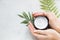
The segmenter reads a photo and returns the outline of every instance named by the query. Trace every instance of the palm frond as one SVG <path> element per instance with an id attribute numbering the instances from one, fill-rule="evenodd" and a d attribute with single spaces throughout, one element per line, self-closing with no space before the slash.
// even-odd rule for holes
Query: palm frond
<path id="1" fill-rule="evenodd" d="M 26 20 L 25 20 L 20 23 L 27 24 L 28 24 L 28 21 Z"/>
<path id="2" fill-rule="evenodd" d="M 29 20 L 28 14 L 25 12 L 22 13 L 22 14 L 26 20 Z"/>
<path id="3" fill-rule="evenodd" d="M 32 18 L 30 12 L 28 12 L 29 17 L 30 21 Z"/>
<path id="4" fill-rule="evenodd" d="M 56 17 L 57 16 L 59 12 L 56 6 L 54 1 L 56 0 L 39 0 L 41 4 L 42 5 L 40 5 L 42 10 L 44 10 L 48 12 L 48 11 L 51 12 L 55 13 Z M 60 17 L 59 15 L 58 17 Z"/>
<path id="5" fill-rule="evenodd" d="M 30 20 L 33 24 L 33 20 L 34 20 L 31 14 L 30 13 L 30 12 L 25 13 L 27 12 L 22 12 L 22 14 L 21 15 L 17 15 L 20 17 L 26 19 L 20 23 L 27 24 L 28 24 L 28 23 Z"/>
<path id="6" fill-rule="evenodd" d="M 18 15 L 19 17 L 24 18 L 24 16 L 19 14 Z"/>
<path id="7" fill-rule="evenodd" d="M 29 12 L 28 11 L 29 17 L 31 22 L 33 23 L 34 19 L 31 13 Z"/>

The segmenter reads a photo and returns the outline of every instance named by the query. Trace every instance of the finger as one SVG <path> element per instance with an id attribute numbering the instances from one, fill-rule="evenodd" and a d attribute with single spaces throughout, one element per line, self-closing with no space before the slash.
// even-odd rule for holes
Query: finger
<path id="1" fill-rule="evenodd" d="M 46 12 L 46 16 L 47 16 L 49 20 L 53 20 L 54 19 L 55 21 L 56 17 L 55 14 L 51 12 Z"/>
<path id="2" fill-rule="evenodd" d="M 57 18 L 57 19 L 60 24 L 60 18 Z"/>
<path id="3" fill-rule="evenodd" d="M 40 39 L 41 38 L 46 38 L 47 36 L 46 35 L 42 35 L 35 33 L 34 32 L 34 36 Z"/>
<path id="4" fill-rule="evenodd" d="M 56 30 L 52 29 L 49 29 L 46 31 L 50 34 L 56 33 Z"/>
<path id="5" fill-rule="evenodd" d="M 35 17 L 40 16 L 45 16 L 45 13 L 43 12 L 37 12 L 33 13 L 34 18 Z"/>
<path id="6" fill-rule="evenodd" d="M 31 32 L 33 33 L 35 29 L 32 23 L 29 21 L 29 25 L 28 26 Z"/>
<path id="7" fill-rule="evenodd" d="M 33 32 L 43 35 L 47 35 L 49 33 L 45 30 L 36 30 Z"/>
<path id="8" fill-rule="evenodd" d="M 55 14 L 51 12 L 37 12 L 33 13 L 34 18 L 35 17 L 40 16 L 45 16 L 50 20 L 52 20 L 56 18 Z"/>

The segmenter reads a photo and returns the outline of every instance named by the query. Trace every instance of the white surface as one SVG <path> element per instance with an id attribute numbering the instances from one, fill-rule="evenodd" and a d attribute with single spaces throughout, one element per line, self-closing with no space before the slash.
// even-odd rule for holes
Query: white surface
<path id="1" fill-rule="evenodd" d="M 47 28 L 48 24 L 48 21 L 46 17 L 44 17 L 40 16 L 40 17 L 35 18 L 34 22 L 35 26 L 39 29 L 43 29 Z"/>
<path id="2" fill-rule="evenodd" d="M 40 7 L 38 6 L 40 6 L 38 0 L 0 0 L 0 40 L 35 40 L 35 39 L 30 33 L 28 29 L 29 28 L 24 25 L 19 23 L 23 20 L 16 15 L 21 13 L 19 12 L 26 11 L 31 11 L 29 12 L 35 11 L 39 11 Z M 60 6 L 59 3 L 60 5 L 60 0 L 56 0 L 57 4 L 57 7 L 60 8 Z"/>

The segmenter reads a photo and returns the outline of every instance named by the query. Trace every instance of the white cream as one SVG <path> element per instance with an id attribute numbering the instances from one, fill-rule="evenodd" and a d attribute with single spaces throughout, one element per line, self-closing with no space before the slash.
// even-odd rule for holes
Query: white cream
<path id="1" fill-rule="evenodd" d="M 39 29 L 45 29 L 48 25 L 48 21 L 46 17 L 40 16 L 36 18 L 35 17 L 34 23 L 35 27 Z"/>

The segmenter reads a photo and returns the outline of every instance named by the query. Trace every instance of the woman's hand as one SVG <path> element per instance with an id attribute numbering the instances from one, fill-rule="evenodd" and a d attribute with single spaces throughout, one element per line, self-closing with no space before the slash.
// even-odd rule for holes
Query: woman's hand
<path id="1" fill-rule="evenodd" d="M 55 17 L 54 13 L 48 12 L 49 13 L 43 12 L 37 12 L 33 13 L 33 15 L 34 17 L 39 16 L 45 16 L 49 19 L 49 23 L 50 27 L 54 29 L 58 32 L 60 33 L 60 19 L 59 21 L 57 17 L 56 19 L 56 15 Z"/>
<path id="2" fill-rule="evenodd" d="M 59 35 L 60 29 L 60 22 L 55 16 L 53 13 L 47 13 L 43 12 L 45 13 L 41 12 L 36 12 L 32 15 L 35 17 L 40 16 L 46 16 L 49 20 L 49 24 L 52 29 L 42 30 L 36 30 L 31 22 L 30 21 L 28 26 L 32 34 L 40 40 L 60 40 L 60 33 Z"/>
<path id="3" fill-rule="evenodd" d="M 60 40 L 60 34 L 54 30 L 53 29 L 41 30 L 36 30 L 32 24 L 30 21 L 28 26 L 30 30 L 33 35 L 34 36 L 39 40 Z"/>

